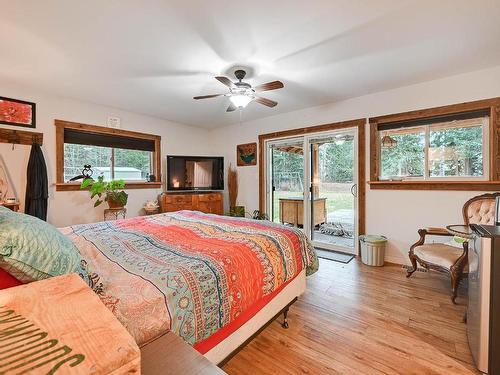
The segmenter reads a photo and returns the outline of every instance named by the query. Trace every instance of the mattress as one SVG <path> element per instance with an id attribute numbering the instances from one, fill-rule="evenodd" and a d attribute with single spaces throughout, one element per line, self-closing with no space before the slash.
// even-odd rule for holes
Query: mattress
<path id="1" fill-rule="evenodd" d="M 104 304 L 112 311 L 140 345 L 149 342 L 169 330 L 173 331 L 201 353 L 216 361 L 221 357 L 216 350 L 218 345 L 238 332 L 286 289 L 288 285 L 316 271 L 318 266 L 317 255 L 301 230 L 269 222 L 205 214 L 191 211 L 179 212 L 68 227 L 61 229 L 78 247 L 84 259 L 84 266 L 92 276 L 91 286 L 99 295 Z"/>

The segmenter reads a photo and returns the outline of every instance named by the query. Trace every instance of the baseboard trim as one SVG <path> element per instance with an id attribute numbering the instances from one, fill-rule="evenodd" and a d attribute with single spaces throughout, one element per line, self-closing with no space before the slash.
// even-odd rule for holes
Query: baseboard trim
<path id="1" fill-rule="evenodd" d="M 397 256 L 388 256 L 386 255 L 384 259 L 385 261 L 385 262 L 393 264 L 402 265 L 407 263 L 405 260 L 405 258 Z"/>
<path id="2" fill-rule="evenodd" d="M 413 266 L 409 265 L 405 265 L 407 264 L 403 265 L 402 264 L 402 268 L 406 270 L 414 269 L 413 268 Z M 417 267 L 416 271 L 419 272 L 428 272 L 428 270 L 424 268 L 420 267 Z"/>

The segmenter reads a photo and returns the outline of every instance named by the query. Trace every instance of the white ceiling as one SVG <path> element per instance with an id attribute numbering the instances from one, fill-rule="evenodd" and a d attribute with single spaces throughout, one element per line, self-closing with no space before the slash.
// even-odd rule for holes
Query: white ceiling
<path id="1" fill-rule="evenodd" d="M 294 0 L 212 1 L 108 0 L 0 0 L 0 80 L 26 85 L 57 94 L 156 116 L 177 122 L 211 128 L 239 122 L 239 112 L 225 113 L 229 100 L 224 97 L 195 102 L 192 96 L 226 92 L 226 88 L 211 77 L 230 72 L 235 65 L 249 66 L 254 72 L 247 82 L 257 84 L 277 79 L 284 81 L 285 88 L 264 95 L 280 103 L 272 109 L 252 102 L 243 112 L 243 120 L 249 120 L 383 90 L 500 64 L 500 0 Z"/>

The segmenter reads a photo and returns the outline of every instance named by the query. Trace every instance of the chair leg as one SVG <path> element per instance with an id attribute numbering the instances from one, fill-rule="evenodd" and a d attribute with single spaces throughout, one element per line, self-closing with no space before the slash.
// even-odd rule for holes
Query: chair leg
<path id="1" fill-rule="evenodd" d="M 451 286 L 452 290 L 451 299 L 453 304 L 456 304 L 456 300 L 460 281 L 460 276 L 455 273 L 457 272 L 452 271 L 451 276 Z"/>
<path id="2" fill-rule="evenodd" d="M 456 304 L 456 301 L 459 285 L 463 276 L 463 273 L 467 260 L 468 245 L 466 242 L 464 245 L 464 253 L 450 269 L 451 277 L 451 281 L 452 293 L 451 298 L 453 303 Z"/>
<path id="3" fill-rule="evenodd" d="M 406 277 L 408 278 L 412 276 L 411 275 L 417 270 L 417 263 L 416 258 L 413 254 L 411 250 L 409 254 L 409 258 L 410 260 L 412 265 L 412 269 L 411 270 L 409 269 L 408 268 L 407 273 Z"/>

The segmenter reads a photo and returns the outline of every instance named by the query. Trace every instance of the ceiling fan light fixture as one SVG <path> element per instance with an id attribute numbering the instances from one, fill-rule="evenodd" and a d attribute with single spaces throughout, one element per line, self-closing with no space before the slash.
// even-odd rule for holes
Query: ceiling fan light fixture
<path id="1" fill-rule="evenodd" d="M 242 94 L 234 94 L 236 95 L 231 95 L 229 98 L 232 104 L 238 108 L 245 108 L 253 99 L 253 97 L 248 95 Z"/>

